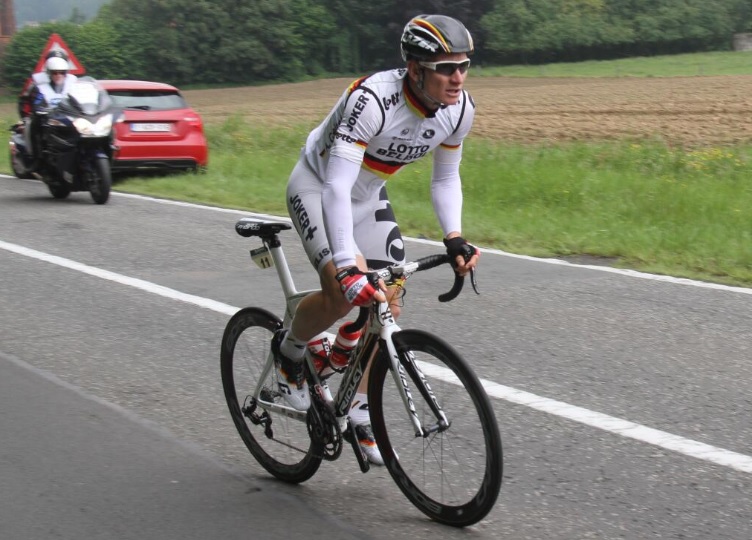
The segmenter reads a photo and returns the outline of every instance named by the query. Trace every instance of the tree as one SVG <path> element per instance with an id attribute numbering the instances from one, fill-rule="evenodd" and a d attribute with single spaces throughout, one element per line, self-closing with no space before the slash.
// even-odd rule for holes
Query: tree
<path id="1" fill-rule="evenodd" d="M 51 34 L 56 33 L 75 51 L 77 26 L 67 22 L 65 23 L 51 23 L 43 24 L 37 27 L 26 27 L 15 34 L 6 49 L 3 61 L 3 80 L 6 86 L 15 92 L 20 91 L 28 78 L 32 73 L 36 66 L 47 42 Z"/>
<path id="2" fill-rule="evenodd" d="M 177 25 L 173 15 L 177 4 L 174 0 L 113 0 L 110 4 L 101 10 L 98 19 L 115 28 L 121 37 L 121 47 L 130 62 L 136 63 L 141 74 L 138 78 L 153 79 L 176 83 L 182 80 L 181 74 L 190 73 L 190 58 L 192 54 L 190 49 L 181 50 Z M 194 0 L 184 2 L 186 12 L 192 12 L 191 5 Z M 222 29 L 215 29 L 217 33 Z"/>
<path id="3" fill-rule="evenodd" d="M 90 23 L 81 21 L 82 10 L 74 9 L 70 20 L 83 24 L 45 25 L 20 31 L 9 46 L 4 71 L 6 81 L 17 86 L 27 77 L 53 27 L 71 45 L 80 61 L 96 76 L 161 80 L 177 84 L 246 84 L 269 80 L 287 80 L 324 73 L 362 73 L 401 65 L 398 42 L 405 24 L 411 17 L 424 13 L 443 13 L 463 21 L 473 35 L 476 46 L 475 63 L 543 62 L 729 48 L 731 33 L 752 29 L 752 4 L 751 0 L 510 0 L 384 0 L 377 4 L 360 0 L 110 0 Z"/>
<path id="4" fill-rule="evenodd" d="M 124 78 L 132 67 L 120 47 L 121 39 L 121 34 L 111 26 L 98 21 L 81 26 L 75 36 L 74 44 L 69 44 L 87 71 L 87 75 L 101 79 Z"/>
<path id="5" fill-rule="evenodd" d="M 494 8 L 480 20 L 486 35 L 488 52 L 497 62 L 528 61 L 576 60 L 644 54 L 670 53 L 725 48 L 735 27 L 733 13 L 744 17 L 750 0 L 719 0 L 713 3 L 702 0 L 496 0 Z"/>
<path id="6" fill-rule="evenodd" d="M 324 8 L 323 0 L 114 0 L 105 14 L 110 25 L 124 24 L 141 25 L 140 37 L 149 51 L 152 68 L 147 68 L 148 77 L 175 83 L 245 83 L 262 80 L 291 79 L 306 73 L 320 71 L 328 51 L 329 32 L 334 33 L 334 20 Z M 121 35 L 123 42 L 133 49 L 134 36 Z"/>

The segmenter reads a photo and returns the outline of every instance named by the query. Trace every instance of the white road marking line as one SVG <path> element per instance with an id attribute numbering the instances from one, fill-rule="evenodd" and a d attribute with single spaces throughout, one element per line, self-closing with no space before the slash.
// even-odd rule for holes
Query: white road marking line
<path id="1" fill-rule="evenodd" d="M 53 264 L 89 275 L 135 288 L 173 300 L 177 300 L 231 316 L 237 312 L 239 308 L 205 298 L 185 293 L 140 279 L 127 276 L 74 261 L 21 246 L 5 242 L 0 240 L 0 248 L 21 255 Z"/>
<path id="2" fill-rule="evenodd" d="M 481 382 L 489 396 L 517 404 L 593 427 L 625 437 L 630 438 L 695 458 L 733 469 L 741 472 L 752 473 L 752 457 L 679 436 L 563 402 L 547 398 L 482 379 Z M 419 362 L 420 367 L 426 374 L 456 385 L 461 385 L 456 376 L 448 369 L 423 362 Z"/>
<path id="3" fill-rule="evenodd" d="M 664 275 L 658 275 L 627 269 L 623 269 L 594 265 L 575 264 L 564 260 L 549 258 L 540 258 L 512 253 L 490 248 L 481 248 L 482 252 L 541 263 L 580 268 L 602 272 L 611 273 L 630 277 L 676 284 L 752 295 L 752 288 L 737 287 Z M 241 210 L 224 208 L 173 200 L 158 198 L 136 194 L 112 191 L 112 195 L 162 204 L 233 214 L 241 216 L 252 216 L 277 221 L 291 222 L 290 218 Z M 405 237 L 406 240 L 435 246 L 444 247 L 441 242 L 415 238 Z M 4 178 L 16 178 L 11 176 L 0 175 Z"/>
<path id="4" fill-rule="evenodd" d="M 675 435 L 628 421 L 509 387 L 487 380 L 481 381 L 489 396 L 532 408 L 539 411 L 564 418 L 625 437 L 627 437 L 691 457 L 747 473 L 752 473 L 752 457 Z M 230 316 L 240 309 L 223 303 L 197 296 L 188 294 L 143 280 L 126 276 L 0 240 L 0 248 L 17 254 L 53 264 L 174 300 L 181 301 Z M 443 379 L 454 384 L 459 384 L 454 374 L 445 368 L 421 362 L 420 366 L 426 374 Z"/>
<path id="5" fill-rule="evenodd" d="M 636 278 L 704 288 L 752 295 L 752 288 L 737 287 L 664 275 L 658 275 L 627 269 L 622 269 L 596 265 L 575 264 L 564 260 L 549 258 L 540 258 L 512 253 L 490 248 L 481 248 L 482 252 L 541 263 L 580 268 L 622 275 Z M 118 193 L 116 195 L 131 198 L 184 207 L 236 214 L 242 216 L 250 216 L 277 221 L 291 222 L 290 218 L 245 211 L 230 209 L 156 198 L 134 194 L 124 193 Z M 406 240 L 444 248 L 441 242 L 417 238 L 405 237 Z"/>

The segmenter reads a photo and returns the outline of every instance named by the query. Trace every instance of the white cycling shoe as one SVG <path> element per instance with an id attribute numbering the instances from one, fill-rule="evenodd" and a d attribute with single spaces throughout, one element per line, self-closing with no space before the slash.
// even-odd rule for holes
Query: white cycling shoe
<path id="1" fill-rule="evenodd" d="M 360 447 L 369 462 L 375 465 L 382 466 L 385 464 L 374 437 L 370 423 L 369 423 L 355 425 L 353 428 Z"/>
<path id="2" fill-rule="evenodd" d="M 280 344 L 287 330 L 278 330 L 274 335 L 272 342 L 272 351 L 275 361 L 277 384 L 279 392 L 284 398 L 288 405 L 299 411 L 307 411 L 311 404 L 310 394 L 307 381 L 305 380 L 304 365 L 303 361 L 295 361 L 281 354 L 280 349 Z"/>

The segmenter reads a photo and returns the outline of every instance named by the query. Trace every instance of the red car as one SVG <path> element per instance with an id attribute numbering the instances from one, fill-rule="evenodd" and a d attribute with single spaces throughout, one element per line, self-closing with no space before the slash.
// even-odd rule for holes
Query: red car
<path id="1" fill-rule="evenodd" d="M 108 93 L 117 107 L 123 110 L 123 115 L 115 125 L 114 144 L 116 148 L 113 157 L 113 172 L 164 169 L 204 170 L 208 163 L 208 147 L 200 115 L 190 108 L 177 88 L 164 83 L 129 80 L 98 80 Z"/>

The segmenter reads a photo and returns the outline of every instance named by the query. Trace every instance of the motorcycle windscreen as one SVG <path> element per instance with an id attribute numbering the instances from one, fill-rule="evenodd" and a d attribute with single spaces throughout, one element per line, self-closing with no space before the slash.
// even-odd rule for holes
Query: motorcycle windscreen
<path id="1" fill-rule="evenodd" d="M 100 103 L 100 96 L 101 90 L 99 86 L 93 83 L 79 81 L 72 87 L 67 96 L 70 102 L 76 106 L 84 115 L 92 115 L 96 114 L 102 110 Z"/>

